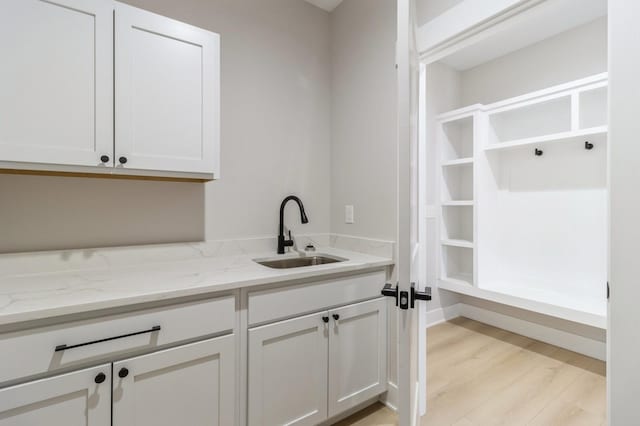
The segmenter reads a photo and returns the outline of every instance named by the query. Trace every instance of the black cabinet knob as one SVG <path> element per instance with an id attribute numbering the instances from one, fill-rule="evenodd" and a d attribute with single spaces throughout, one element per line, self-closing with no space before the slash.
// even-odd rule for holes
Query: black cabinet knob
<path id="1" fill-rule="evenodd" d="M 121 368 L 118 373 L 118 375 L 120 378 L 124 378 L 128 376 L 129 372 L 130 371 L 126 368 Z"/>
<path id="2" fill-rule="evenodd" d="M 328 323 L 329 321 L 329 317 L 327 316 L 323 316 L 322 319 L 324 323 Z"/>
<path id="3" fill-rule="evenodd" d="M 95 380 L 95 383 L 99 384 L 103 383 L 106 379 L 106 375 L 105 374 L 101 372 L 102 373 L 97 374 L 94 380 Z"/>
<path id="4" fill-rule="evenodd" d="M 127 161 L 128 161 L 126 157 L 122 156 L 118 158 L 120 159 L 119 160 L 120 164 L 124 164 L 123 165 L 127 163 Z"/>
<path id="5" fill-rule="evenodd" d="M 102 163 L 106 163 L 110 161 L 110 157 L 107 155 L 102 155 L 100 158 L 100 159 Z"/>
<path id="6" fill-rule="evenodd" d="M 338 321 L 340 317 L 339 314 L 333 314 L 333 319 L 336 321 Z"/>

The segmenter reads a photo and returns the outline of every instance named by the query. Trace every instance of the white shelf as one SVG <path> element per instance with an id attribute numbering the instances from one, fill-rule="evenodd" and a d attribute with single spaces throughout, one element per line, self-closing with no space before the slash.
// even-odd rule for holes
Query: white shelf
<path id="1" fill-rule="evenodd" d="M 462 159 L 451 160 L 440 163 L 442 167 L 451 167 L 465 165 L 469 164 L 473 164 L 474 159 L 472 158 L 460 158 Z"/>
<path id="2" fill-rule="evenodd" d="M 486 151 L 495 151 L 519 148 L 552 143 L 584 142 L 584 137 L 595 136 L 606 136 L 608 131 L 608 126 L 600 126 L 593 128 L 559 133 L 523 139 L 492 144 L 484 149 Z"/>
<path id="3" fill-rule="evenodd" d="M 471 241 L 459 239 L 445 239 L 441 241 L 441 245 L 448 246 L 466 248 L 473 248 L 475 244 Z"/>
<path id="4" fill-rule="evenodd" d="M 446 207 L 463 206 L 473 206 L 474 203 L 473 200 L 459 200 L 455 201 L 443 201 L 441 204 Z"/>
<path id="5" fill-rule="evenodd" d="M 550 300 L 533 299 L 530 294 L 524 294 L 520 295 L 507 293 L 502 291 L 495 291 L 473 286 L 465 280 L 455 276 L 441 279 L 438 282 L 438 287 L 449 291 L 499 303 L 534 312 L 602 329 L 606 329 L 607 325 L 606 312 L 606 300 L 603 299 L 601 306 L 595 306 L 597 303 L 590 303 L 581 305 L 570 306 L 562 305 L 555 303 Z"/>

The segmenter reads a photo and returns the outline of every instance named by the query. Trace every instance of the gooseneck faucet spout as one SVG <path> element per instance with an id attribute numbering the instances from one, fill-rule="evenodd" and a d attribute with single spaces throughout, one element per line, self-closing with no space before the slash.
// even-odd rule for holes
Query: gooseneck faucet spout
<path id="1" fill-rule="evenodd" d="M 289 230 L 289 239 L 286 239 L 284 233 L 284 210 L 288 202 L 292 200 L 297 203 L 300 211 L 301 219 L 301 223 L 305 224 L 309 222 L 302 202 L 297 196 L 290 195 L 285 198 L 282 202 L 280 208 L 279 223 L 278 246 L 278 254 L 285 254 L 285 247 L 293 246 L 294 243 L 291 236 L 291 232 Z"/>

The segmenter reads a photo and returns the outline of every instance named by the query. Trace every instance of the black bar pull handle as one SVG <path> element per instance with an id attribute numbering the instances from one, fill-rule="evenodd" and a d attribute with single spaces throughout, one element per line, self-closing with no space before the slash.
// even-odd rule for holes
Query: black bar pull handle
<path id="1" fill-rule="evenodd" d="M 73 345 L 66 345 L 66 344 L 55 346 L 55 352 L 58 352 L 76 348 L 105 342 L 123 338 L 144 334 L 155 332 L 161 330 L 161 326 L 158 325 L 146 330 L 130 333 L 113 337 L 102 339 L 92 341 Z"/>

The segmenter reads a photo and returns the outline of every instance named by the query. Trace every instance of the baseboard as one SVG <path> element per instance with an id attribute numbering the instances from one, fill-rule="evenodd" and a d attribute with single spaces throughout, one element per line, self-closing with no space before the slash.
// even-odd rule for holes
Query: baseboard
<path id="1" fill-rule="evenodd" d="M 429 327 L 458 316 L 464 317 L 534 339 L 597 359 L 606 361 L 606 342 L 592 339 L 543 325 L 463 303 L 459 303 L 446 308 L 433 311 L 427 313 L 427 323 Z"/>
<path id="2" fill-rule="evenodd" d="M 388 382 L 387 392 L 381 396 L 380 401 L 382 403 L 393 411 L 397 411 L 398 401 L 399 396 L 398 395 L 398 389 L 397 385 L 391 382 Z"/>
<path id="3" fill-rule="evenodd" d="M 428 311 L 426 315 L 426 322 L 427 328 L 441 323 L 455 318 L 460 316 L 460 311 L 461 303 L 457 303 L 443 308 L 439 308 L 431 311 Z"/>

